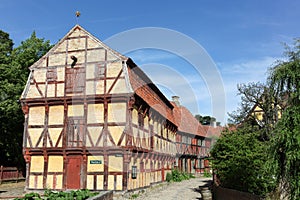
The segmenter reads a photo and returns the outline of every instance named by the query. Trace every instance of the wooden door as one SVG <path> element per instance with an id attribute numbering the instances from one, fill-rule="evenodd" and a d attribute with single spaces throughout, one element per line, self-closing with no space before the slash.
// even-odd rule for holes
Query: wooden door
<path id="1" fill-rule="evenodd" d="M 67 180 L 66 181 L 66 189 L 80 189 L 81 171 L 81 163 L 82 157 L 80 156 L 70 156 L 68 159 L 66 173 L 67 173 L 66 176 Z"/>

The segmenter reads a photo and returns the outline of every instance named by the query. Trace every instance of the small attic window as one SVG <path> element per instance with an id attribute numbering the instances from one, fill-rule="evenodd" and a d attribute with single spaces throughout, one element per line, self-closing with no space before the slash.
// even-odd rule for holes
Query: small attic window
<path id="1" fill-rule="evenodd" d="M 100 78 L 104 78 L 105 76 L 105 65 L 101 64 L 97 64 L 96 66 L 95 64 L 95 77 Z"/>
<path id="2" fill-rule="evenodd" d="M 46 75 L 48 83 L 50 81 L 56 81 L 57 79 L 57 69 L 55 68 L 49 68 L 47 71 L 47 75 Z"/>

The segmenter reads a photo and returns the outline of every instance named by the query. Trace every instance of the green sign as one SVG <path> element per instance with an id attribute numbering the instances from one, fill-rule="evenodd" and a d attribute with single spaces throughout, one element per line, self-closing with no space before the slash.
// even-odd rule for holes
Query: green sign
<path id="1" fill-rule="evenodd" d="M 90 160 L 90 164 L 102 164 L 102 160 Z"/>

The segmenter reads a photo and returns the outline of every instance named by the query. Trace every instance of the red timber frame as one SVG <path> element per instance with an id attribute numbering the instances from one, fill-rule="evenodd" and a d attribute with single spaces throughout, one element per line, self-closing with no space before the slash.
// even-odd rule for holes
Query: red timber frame
<path id="1" fill-rule="evenodd" d="M 177 166 L 179 170 L 189 173 L 203 173 L 205 169 L 205 168 L 209 168 L 206 161 L 208 157 L 209 147 L 206 143 L 209 142 L 207 138 L 181 132 L 177 132 L 176 139 L 176 146 L 177 152 L 176 156 Z"/>

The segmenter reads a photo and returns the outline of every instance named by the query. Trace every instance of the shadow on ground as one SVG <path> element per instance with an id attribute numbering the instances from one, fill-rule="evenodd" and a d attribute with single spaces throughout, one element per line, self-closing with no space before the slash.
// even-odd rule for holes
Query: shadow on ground
<path id="1" fill-rule="evenodd" d="M 211 190 L 212 184 L 212 180 L 204 180 L 206 181 L 201 181 L 205 183 L 206 184 L 193 188 L 189 188 L 193 191 L 199 193 L 199 194 L 201 197 L 197 198 L 197 200 L 205 200 L 202 198 L 201 192 L 202 190 L 206 188 L 209 188 L 207 189 Z"/>

